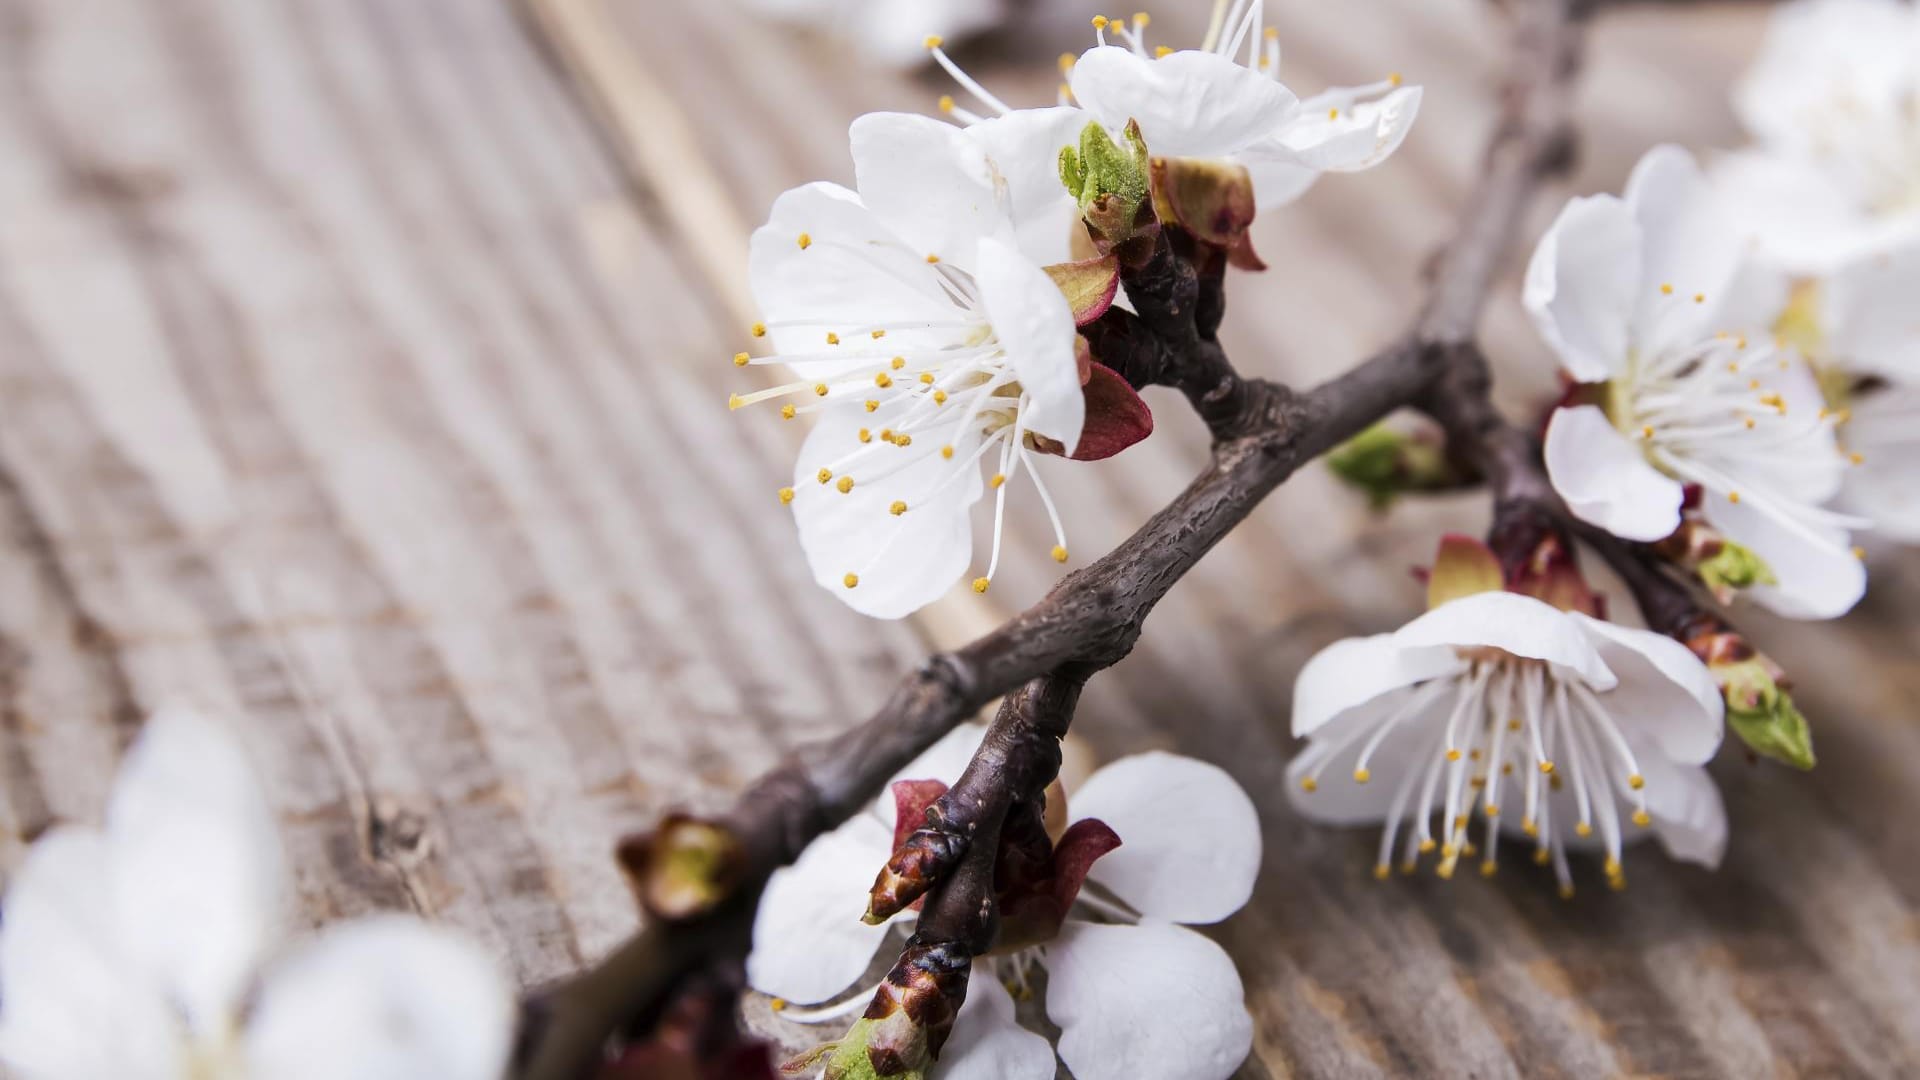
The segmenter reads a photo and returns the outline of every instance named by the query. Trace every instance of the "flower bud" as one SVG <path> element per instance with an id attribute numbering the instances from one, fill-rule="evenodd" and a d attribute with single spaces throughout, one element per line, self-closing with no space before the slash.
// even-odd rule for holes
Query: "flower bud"
<path id="1" fill-rule="evenodd" d="M 1448 462 L 1443 447 L 1436 439 L 1399 431 L 1384 424 L 1376 424 L 1346 442 L 1326 457 L 1329 466 L 1338 478 L 1365 493 L 1375 511 L 1387 509 L 1398 496 L 1412 492 L 1444 490 L 1455 486 L 1461 481 L 1457 470 Z"/>
<path id="2" fill-rule="evenodd" d="M 626 838 L 619 846 L 617 856 L 641 905 L 651 916 L 677 922 L 704 914 L 732 894 L 742 860 L 739 843 L 730 830 L 711 822 L 680 815 L 667 818 L 652 834 Z"/>
<path id="3" fill-rule="evenodd" d="M 1255 216 L 1255 201 L 1250 175 L 1244 166 L 1226 161 L 1156 157 L 1149 164 L 1154 209 L 1162 225 L 1177 225 L 1203 243 L 1227 250 L 1229 262 L 1242 269 L 1261 270 L 1266 267 L 1253 250 L 1247 231 Z"/>
<path id="4" fill-rule="evenodd" d="M 1752 648 L 1736 631 L 1724 630 L 1694 637 L 1687 644 L 1706 663 L 1722 692 L 1727 708 L 1727 722 L 1753 752 L 1803 770 L 1811 769 L 1816 763 L 1808 723 L 1791 698 L 1786 672 L 1770 659 Z"/>
<path id="5" fill-rule="evenodd" d="M 1089 122 L 1081 133 L 1078 147 L 1063 147 L 1060 156 L 1061 181 L 1078 202 L 1083 217 L 1103 251 L 1124 242 L 1142 230 L 1141 211 L 1149 199 L 1148 153 L 1137 124 L 1130 121 L 1124 132 L 1128 145 L 1123 149 L 1099 122 Z"/>
<path id="6" fill-rule="evenodd" d="M 1755 586 L 1777 584 L 1777 579 L 1767 562 L 1750 549 L 1731 540 L 1699 518 L 1688 515 L 1674 534 L 1655 546 L 1662 555 L 1695 575 L 1722 604 L 1729 603 L 1737 591 Z"/>
<path id="7" fill-rule="evenodd" d="M 878 1080 L 882 1078 L 923 1079 L 944 1045 L 966 992 L 973 956 L 963 947 L 949 942 L 928 942 L 915 935 L 881 985 L 863 1016 L 831 1050 L 824 1072 L 825 1080 Z"/>

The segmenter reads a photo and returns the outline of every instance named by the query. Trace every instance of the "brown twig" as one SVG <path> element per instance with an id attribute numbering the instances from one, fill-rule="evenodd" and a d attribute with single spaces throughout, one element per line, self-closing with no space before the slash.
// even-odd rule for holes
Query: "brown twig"
<path id="1" fill-rule="evenodd" d="M 1429 296 L 1407 336 L 1346 374 L 1304 393 L 1236 375 L 1212 334 L 1220 316 L 1213 282 L 1151 260 L 1133 274 L 1173 274 L 1157 291 L 1174 305 L 1143 304 L 1139 319 L 1116 315 L 1098 332 L 1113 335 L 1108 348 L 1137 350 L 1142 365 L 1130 378 L 1180 387 L 1207 421 L 1215 439 L 1211 462 L 1177 498 L 1107 556 L 1061 580 L 1042 601 L 963 649 L 934 656 L 904 681 L 878 713 L 851 731 L 795 752 L 789 761 L 750 787 L 718 824 L 738 845 L 710 907 L 668 923 L 656 918 L 639 936 L 594 969 L 534 1001 L 515 1076 L 521 1080 L 573 1080 L 592 1066 L 613 1034 L 646 1027 L 688 972 L 707 965 L 737 966 L 748 949 L 753 912 L 768 875 L 855 811 L 913 757 L 992 699 L 1058 672 L 1058 686 L 1071 688 L 1128 654 L 1156 602 L 1295 469 L 1398 408 L 1416 403 L 1435 416 L 1489 481 L 1499 504 L 1561 514 L 1528 437 L 1501 418 L 1490 405 L 1486 364 L 1473 340 L 1481 311 L 1526 207 L 1541 183 L 1571 161 L 1571 84 L 1580 57 L 1585 0 L 1533 0 L 1515 5 L 1515 40 L 1496 130 L 1457 231 L 1433 262 Z M 1027 760 L 1044 741 L 1029 740 L 1012 756 L 987 753 L 956 789 L 975 801 L 973 828 L 998 828 L 1020 787 L 1047 770 Z M 943 912 L 964 889 L 943 884 L 929 896 Z M 940 857 L 967 866 L 964 839 Z M 944 939 L 959 940 L 980 928 L 965 922 Z M 929 911 L 922 934 L 944 925 Z"/>

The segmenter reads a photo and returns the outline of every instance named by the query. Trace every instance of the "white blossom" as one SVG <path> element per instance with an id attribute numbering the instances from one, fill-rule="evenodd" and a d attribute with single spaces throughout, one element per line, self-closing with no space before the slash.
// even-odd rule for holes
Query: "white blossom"
<path id="1" fill-rule="evenodd" d="M 222 728 L 190 712 L 174 710 L 155 714 L 132 747 L 113 788 L 103 829 L 61 825 L 35 844 L 7 892 L 0 932 L 0 1061 L 25 1080 L 493 1080 L 506 1062 L 512 1030 L 512 997 L 494 964 L 464 939 L 411 918 L 386 915 L 328 928 L 304 943 L 286 946 L 283 937 L 284 864 L 271 816 L 240 748 Z"/>
<path id="2" fill-rule="evenodd" d="M 1008 10 L 1003 0 L 748 0 L 749 6 L 773 18 L 787 22 L 811 25 L 841 38 L 858 51 L 861 58 L 894 67 L 907 67 L 926 61 L 923 39 L 931 32 L 956 40 L 990 30 L 1006 21 Z"/>
<path id="3" fill-rule="evenodd" d="M 1553 865 L 1563 894 L 1572 894 L 1569 850 L 1598 849 L 1611 884 L 1623 884 L 1622 847 L 1651 831 L 1673 857 L 1715 867 L 1724 849 L 1727 825 L 1718 791 L 1702 767 L 1720 745 L 1725 704 L 1707 669 L 1685 646 L 1658 634 L 1619 626 L 1498 588 L 1450 599 L 1392 633 L 1338 641 L 1312 658 L 1296 681 L 1292 730 L 1310 743 L 1289 766 L 1290 796 L 1303 814 L 1335 824 L 1382 824 L 1376 876 L 1386 878 L 1396 858 L 1411 873 L 1424 853 L 1437 852 L 1439 874 L 1450 877 L 1460 859 L 1480 859 L 1483 874 L 1494 873 L 1501 840 L 1532 847 L 1535 862 Z M 1477 845 L 1472 836 L 1476 812 L 1484 825 Z"/>
<path id="4" fill-rule="evenodd" d="M 1796 350 L 1771 332 L 1788 294 L 1785 280 L 1757 269 L 1691 157 L 1674 147 L 1659 147 L 1639 162 L 1622 197 L 1603 195 L 1572 200 L 1542 240 L 1527 273 L 1525 304 L 1568 376 L 1588 389 L 1553 415 L 1546 434 L 1545 459 L 1553 484 L 1575 514 L 1628 540 L 1657 541 L 1676 531 L 1690 487 L 1700 492 L 1700 512 L 1711 526 L 1758 557 L 1767 573 L 1747 591 L 1765 606 L 1797 618 L 1828 618 L 1848 611 L 1864 591 L 1865 573 L 1847 534 L 1867 522 L 1822 508 L 1838 492 L 1849 464 L 1834 434 L 1839 414 L 1827 406 L 1813 371 Z"/>
<path id="5" fill-rule="evenodd" d="M 1221 769 L 1192 759 L 1156 752 L 1123 758 L 1097 770 L 1068 795 L 1068 815 L 1076 822 L 1098 819 L 1118 835 L 1121 845 L 1093 863 L 1075 908 L 1051 941 L 976 959 L 962 1010 L 932 1076 L 936 1080 L 1051 1080 L 1057 1065 L 1045 1039 L 1017 1024 L 1010 990 L 1021 995 L 1036 964 L 1047 969 L 1046 1014 L 1061 1030 L 1057 1055 L 1079 1080 L 1150 1076 L 1172 1080 L 1224 1080 L 1241 1064 L 1251 1047 L 1252 1028 L 1239 975 L 1223 949 L 1186 926 L 1220 921 L 1247 903 L 1259 868 L 1261 845 L 1257 813 L 1246 795 Z M 868 888 L 890 854 L 894 833 L 892 800 L 884 799 L 810 846 L 794 865 L 775 873 L 759 907 L 747 972 L 752 987 L 786 1001 L 808 1005 L 837 996 L 865 973 L 890 929 L 861 923 Z M 957 780 L 984 732 L 977 726 L 963 727 L 898 774 L 900 779 Z M 868 987 L 829 1007 L 810 1012 L 787 1008 L 784 1016 L 806 1022 L 844 1018 L 865 1006 L 874 988 Z"/>

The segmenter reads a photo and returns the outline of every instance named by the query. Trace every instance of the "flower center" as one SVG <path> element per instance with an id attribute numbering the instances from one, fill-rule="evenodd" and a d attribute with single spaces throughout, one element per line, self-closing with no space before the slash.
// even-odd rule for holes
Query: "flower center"
<path id="1" fill-rule="evenodd" d="M 1437 874 L 1450 879 L 1460 859 L 1480 856 L 1483 875 L 1495 873 L 1501 821 L 1511 818 L 1503 790 L 1522 802 L 1519 830 L 1533 845 L 1535 863 L 1553 866 L 1563 895 L 1572 895 L 1572 881 L 1566 853 L 1568 838 L 1599 837 L 1611 886 L 1625 886 L 1619 857 L 1626 823 L 1649 826 L 1644 779 L 1632 749 L 1598 695 L 1576 678 L 1565 677 L 1549 664 L 1486 647 L 1460 650 L 1469 667 L 1465 673 L 1424 683 L 1408 691 L 1398 708 L 1352 727 L 1322 749 L 1301 784 L 1308 793 L 1318 791 L 1325 768 L 1355 749 L 1352 782 L 1365 785 L 1373 780 L 1371 766 L 1385 742 L 1397 735 L 1418 747 L 1403 775 L 1395 777 L 1375 872 L 1380 879 L 1389 875 L 1396 844 L 1401 848 L 1403 873 L 1414 872 L 1422 855 L 1438 851 Z M 1483 850 L 1470 839 L 1469 827 L 1476 809 L 1484 821 Z"/>

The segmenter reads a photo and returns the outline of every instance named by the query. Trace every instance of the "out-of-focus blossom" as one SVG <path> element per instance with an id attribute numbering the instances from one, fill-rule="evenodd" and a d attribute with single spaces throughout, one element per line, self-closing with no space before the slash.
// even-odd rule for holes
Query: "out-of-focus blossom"
<path id="1" fill-rule="evenodd" d="M 818 27 L 858 49 L 862 58 L 895 67 L 908 67 L 925 61 L 927 55 L 922 43 L 928 34 L 938 34 L 957 41 L 994 28 L 1005 20 L 1009 9 L 1005 0 L 748 0 L 751 6 L 775 19 Z"/>

